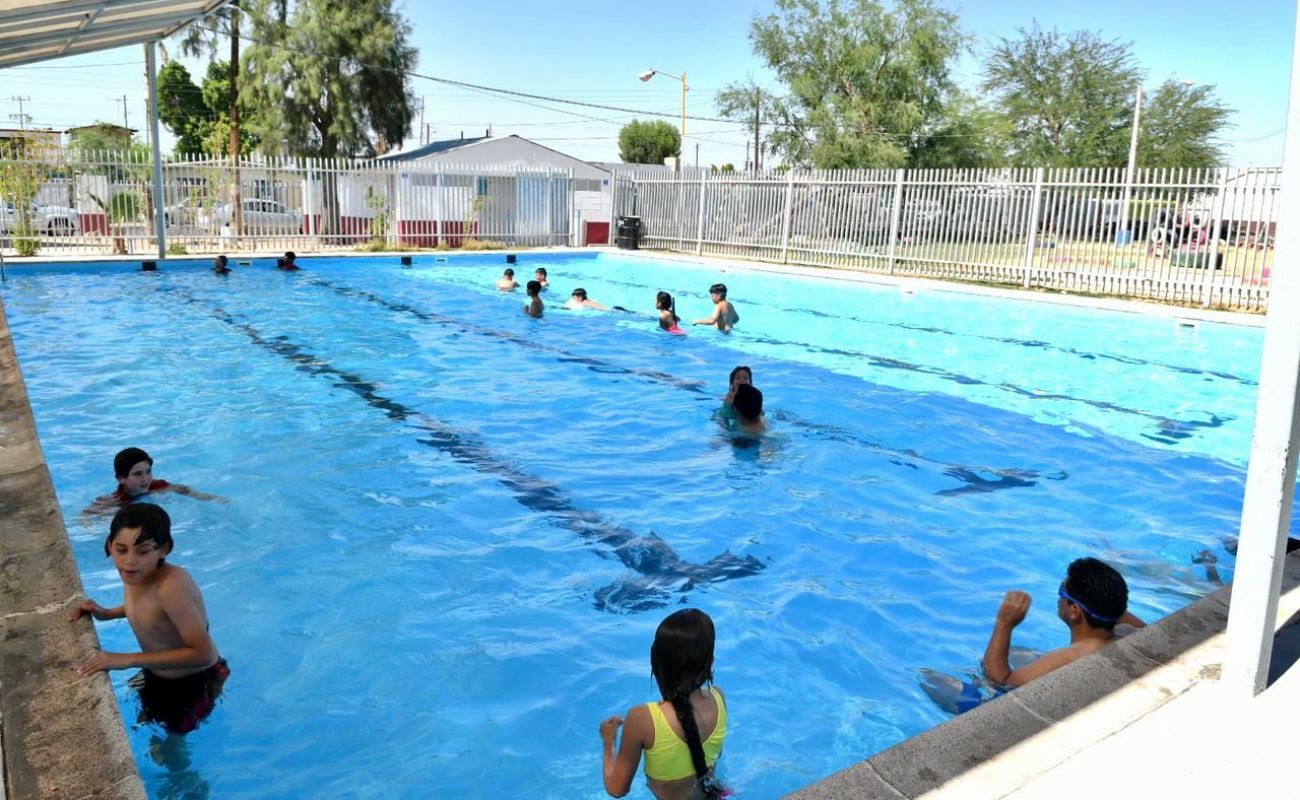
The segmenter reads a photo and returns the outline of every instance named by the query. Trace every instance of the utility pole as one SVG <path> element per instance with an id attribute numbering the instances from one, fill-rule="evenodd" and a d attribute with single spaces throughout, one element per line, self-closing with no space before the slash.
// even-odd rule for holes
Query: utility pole
<path id="1" fill-rule="evenodd" d="M 129 131 L 128 105 L 127 96 L 124 94 L 120 99 L 123 110 L 123 127 Z"/>
<path id="2" fill-rule="evenodd" d="M 20 124 L 20 129 L 23 131 L 25 139 L 25 128 L 27 117 L 23 110 L 23 103 L 32 101 L 29 96 L 13 96 L 8 99 L 18 104 L 19 110 L 17 115 L 10 115 L 10 119 L 16 119 Z"/>
<path id="3" fill-rule="evenodd" d="M 699 165 L 699 150 L 700 146 L 699 142 L 695 142 L 695 167 L 698 171 Z"/>
<path id="4" fill-rule="evenodd" d="M 761 170 L 760 145 L 760 114 L 762 91 L 759 87 L 755 86 L 754 131 L 754 171 L 756 174 Z"/>
<path id="5" fill-rule="evenodd" d="M 420 143 L 422 147 L 425 143 L 423 139 L 425 127 L 424 120 L 424 114 L 426 103 L 426 98 L 422 94 L 420 101 L 420 128 L 419 126 L 421 141 Z"/>

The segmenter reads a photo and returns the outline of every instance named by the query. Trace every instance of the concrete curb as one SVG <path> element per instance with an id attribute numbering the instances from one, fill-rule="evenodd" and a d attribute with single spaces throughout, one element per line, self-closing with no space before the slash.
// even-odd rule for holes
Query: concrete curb
<path id="1" fill-rule="evenodd" d="M 99 644 L 90 620 L 71 623 L 66 618 L 84 591 L 36 430 L 3 308 L 0 302 L 0 744 L 3 748 L 4 796 L 12 798 L 143 800 L 145 793 L 126 735 L 117 701 L 107 673 L 80 679 L 74 671 Z"/>

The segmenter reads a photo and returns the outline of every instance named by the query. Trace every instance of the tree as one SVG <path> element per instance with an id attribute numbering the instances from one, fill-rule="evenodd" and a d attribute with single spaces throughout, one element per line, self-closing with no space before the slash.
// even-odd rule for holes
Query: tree
<path id="1" fill-rule="evenodd" d="M 1142 75 L 1126 43 L 1103 40 L 1098 33 L 1083 30 L 1065 34 L 1056 31 L 1044 32 L 1035 24 L 1032 29 L 1018 29 L 1019 39 L 1002 38 L 993 47 L 984 66 L 983 89 L 995 95 L 997 107 L 1011 130 L 1010 152 L 1013 162 L 1025 166 L 1089 167 L 1119 166 L 1126 163 L 1132 116 L 1132 99 Z"/>
<path id="2" fill-rule="evenodd" d="M 663 120 L 645 122 L 634 120 L 622 128 L 619 135 L 619 145 L 620 157 L 624 163 L 651 164 L 663 164 L 665 159 L 674 156 L 680 150 L 680 134 L 676 127 Z"/>
<path id="3" fill-rule="evenodd" d="M 1187 85 L 1170 79 L 1164 83 L 1149 97 L 1144 97 L 1139 129 L 1137 166 L 1156 168 L 1206 168 L 1222 165 L 1225 152 L 1216 137 L 1230 124 L 1228 120 L 1233 111 L 1221 103 L 1215 95 L 1213 86 Z"/>
<path id="4" fill-rule="evenodd" d="M 1010 138 L 1010 128 L 1004 117 L 995 110 L 982 105 L 969 96 L 955 92 L 946 103 L 941 118 L 917 136 L 910 145 L 909 166 L 920 168 L 975 168 L 1005 166 L 1008 162 L 1007 152 Z"/>
<path id="5" fill-rule="evenodd" d="M 778 127 L 769 138 L 773 149 L 791 163 L 810 164 L 820 168 L 897 167 L 908 163 L 908 143 L 941 115 L 944 97 L 951 89 L 950 66 L 965 44 L 956 15 L 937 6 L 933 0 L 898 0 L 891 11 L 875 0 L 776 0 L 777 12 L 753 20 L 750 36 L 754 49 L 788 89 L 788 96 L 775 103 L 772 112 Z"/>
<path id="6" fill-rule="evenodd" d="M 760 86 L 751 78 L 744 83 L 731 83 L 715 95 L 715 103 L 721 116 L 751 124 L 754 141 L 754 162 L 752 167 L 754 171 L 760 171 L 762 159 L 761 125 L 765 119 L 770 119 L 774 114 L 778 98 Z"/>
<path id="7" fill-rule="evenodd" d="M 174 152 L 181 155 L 197 155 L 203 151 L 204 126 L 209 123 L 209 110 L 199 87 L 195 85 L 187 69 L 177 61 L 168 61 L 158 72 L 157 88 L 158 94 L 158 117 L 160 122 L 168 127 L 177 138 Z"/>
<path id="8" fill-rule="evenodd" d="M 414 110 L 407 80 L 416 63 L 417 50 L 409 44 L 410 25 L 394 8 L 391 0 L 296 0 L 292 4 L 261 0 L 248 4 L 247 13 L 256 43 L 246 50 L 244 63 L 249 77 L 245 90 L 264 115 L 257 125 L 265 151 L 330 158 L 338 156 L 365 156 L 374 154 L 379 144 L 398 143 L 409 133 Z"/>

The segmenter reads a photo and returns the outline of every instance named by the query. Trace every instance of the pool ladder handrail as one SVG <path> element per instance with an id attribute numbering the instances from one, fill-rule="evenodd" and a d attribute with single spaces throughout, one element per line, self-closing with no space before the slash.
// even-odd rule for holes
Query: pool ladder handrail
<path id="1" fill-rule="evenodd" d="M 0 251 L 0 283 L 7 283 L 7 278 L 5 272 L 5 266 L 3 253 L 4 252 Z"/>

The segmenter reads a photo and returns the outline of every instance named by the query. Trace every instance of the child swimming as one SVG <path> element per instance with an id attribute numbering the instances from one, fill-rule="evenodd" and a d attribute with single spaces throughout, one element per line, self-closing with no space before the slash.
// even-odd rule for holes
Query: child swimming
<path id="1" fill-rule="evenodd" d="M 712 800 L 725 796 L 726 791 L 715 778 L 714 768 L 721 754 L 727 731 L 727 712 L 724 694 L 712 684 L 715 632 L 711 618 L 701 610 L 688 608 L 673 613 L 659 624 L 651 650 L 651 670 L 663 699 L 630 708 L 625 719 L 614 715 L 601 723 L 604 787 L 612 797 L 627 795 L 644 751 L 647 786 L 659 800 L 684 800 L 701 797 Z M 615 742 L 621 725 L 624 731 L 616 755 Z"/>
<path id="2" fill-rule="evenodd" d="M 753 381 L 752 369 L 745 365 L 739 365 L 732 370 L 729 376 L 729 389 L 724 397 L 722 405 L 716 414 L 720 421 L 729 426 L 735 423 L 736 415 L 734 405 L 737 385 L 752 385 Z"/>
<path id="3" fill-rule="evenodd" d="M 671 334 L 680 335 L 686 333 L 679 326 L 680 319 L 675 312 L 675 301 L 669 293 L 662 291 L 657 293 L 655 306 L 659 313 L 659 327 Z"/>

